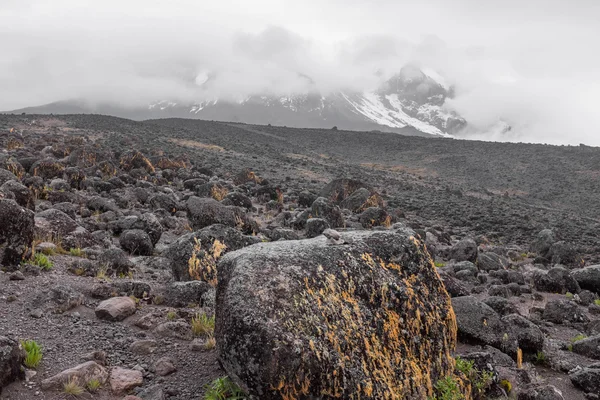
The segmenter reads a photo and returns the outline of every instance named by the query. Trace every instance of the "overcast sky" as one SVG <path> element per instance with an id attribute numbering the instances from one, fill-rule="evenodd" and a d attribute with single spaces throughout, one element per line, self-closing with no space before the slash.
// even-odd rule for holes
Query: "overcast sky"
<path id="1" fill-rule="evenodd" d="M 135 106 L 162 99 L 192 101 L 204 97 L 234 98 L 258 92 L 299 92 L 312 88 L 325 92 L 343 89 L 371 89 L 409 62 L 433 68 L 455 85 L 457 97 L 448 104 L 464 116 L 474 128 L 471 137 L 497 139 L 487 128 L 501 117 L 513 125 L 511 140 L 577 144 L 581 142 L 600 145 L 600 0 L 429 0 L 413 1 L 389 0 L 69 0 L 0 0 L 0 111 L 73 98 Z M 207 90 L 197 86 L 209 76 L 214 77 Z"/>

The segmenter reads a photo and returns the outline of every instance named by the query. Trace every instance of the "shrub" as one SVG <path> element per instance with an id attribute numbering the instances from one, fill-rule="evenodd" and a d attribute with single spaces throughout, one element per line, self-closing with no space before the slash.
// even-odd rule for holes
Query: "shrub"
<path id="1" fill-rule="evenodd" d="M 224 188 L 216 185 L 211 187 L 210 193 L 212 198 L 218 201 L 219 201 L 223 200 L 228 193 L 228 189 Z"/>
<path id="2" fill-rule="evenodd" d="M 63 385 L 63 393 L 73 396 L 78 396 L 84 393 L 84 389 L 79 385 L 76 379 L 69 379 L 68 382 Z"/>
<path id="3" fill-rule="evenodd" d="M 449 376 L 439 380 L 434 387 L 435 395 L 428 400 L 464 400 L 465 398 L 464 394 L 461 391 L 460 386 L 455 376 Z"/>
<path id="4" fill-rule="evenodd" d="M 566 292 L 565 297 L 566 295 L 567 299 L 573 299 L 574 297 L 574 295 L 570 292 Z"/>
<path id="5" fill-rule="evenodd" d="M 204 313 L 202 314 L 198 314 L 194 317 L 193 317 L 191 322 L 192 330 L 195 336 L 207 335 L 212 336 L 214 332 L 215 322 L 215 316 L 209 317 Z"/>
<path id="6" fill-rule="evenodd" d="M 246 395 L 235 383 L 231 381 L 229 377 L 222 377 L 216 379 L 205 387 L 206 391 L 204 398 L 204 400 L 241 400 L 246 399 Z"/>
<path id="7" fill-rule="evenodd" d="M 24 361 L 24 363 L 27 368 L 34 369 L 38 366 L 42 359 L 43 355 L 41 346 L 37 342 L 33 340 L 26 340 L 21 342 L 21 346 L 24 350 L 26 354 Z"/>

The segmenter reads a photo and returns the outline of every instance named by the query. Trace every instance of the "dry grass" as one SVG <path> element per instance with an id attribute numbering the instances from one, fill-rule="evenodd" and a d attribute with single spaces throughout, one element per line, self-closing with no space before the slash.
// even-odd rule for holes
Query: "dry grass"
<path id="1" fill-rule="evenodd" d="M 222 147 L 215 145 L 207 144 L 197 141 L 182 139 L 177 139 L 173 138 L 168 140 L 176 144 L 181 146 L 190 148 L 206 150 L 222 152 L 226 150 Z"/>
<path id="2" fill-rule="evenodd" d="M 209 250 L 204 250 L 200 241 L 195 238 L 195 244 L 192 256 L 188 261 L 189 273 L 192 279 L 204 281 L 210 284 L 211 286 L 216 287 L 217 283 L 217 262 L 227 247 L 218 240 L 214 240 Z"/>

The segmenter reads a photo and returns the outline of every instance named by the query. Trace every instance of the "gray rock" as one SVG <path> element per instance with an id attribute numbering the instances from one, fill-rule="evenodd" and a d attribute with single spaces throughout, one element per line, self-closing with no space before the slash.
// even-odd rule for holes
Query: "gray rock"
<path id="1" fill-rule="evenodd" d="M 203 307 L 203 303 L 202 299 L 204 294 L 212 288 L 209 283 L 201 281 L 189 281 L 185 282 L 172 282 L 166 287 L 165 296 L 165 304 L 175 307 L 186 307 L 191 304 L 195 304 Z"/>
<path id="2" fill-rule="evenodd" d="M 34 235 L 34 213 L 30 210 L 26 209 L 19 205 L 14 200 L 0 199 L 0 231 L 0 265 L 5 266 L 14 266 L 19 264 L 28 250 L 31 246 Z"/>
<path id="3" fill-rule="evenodd" d="M 225 255 L 219 265 L 216 314 L 217 320 L 215 336 L 221 362 L 230 377 L 252 395 L 264 400 L 279 399 L 283 394 L 273 389 L 283 382 L 283 387 L 293 388 L 300 376 L 311 376 L 303 395 L 317 397 L 337 386 L 339 398 L 347 398 L 366 382 L 372 383 L 372 398 L 383 398 L 391 389 L 403 386 L 402 392 L 396 393 L 399 397 L 420 398 L 427 396 L 425 383 L 402 361 L 408 358 L 429 371 L 427 378 L 434 380 L 452 371 L 454 363 L 448 352 L 454 343 L 453 320 L 448 296 L 422 244 L 413 238 L 414 232 L 376 231 L 343 233 L 346 244 L 331 246 L 325 237 L 298 241 L 282 241 L 258 244 Z M 361 366 L 379 362 L 383 357 L 390 362 L 377 371 Z M 331 373 L 337 370 L 345 376 L 344 381 L 333 382 Z M 379 373 L 389 376 L 391 380 L 378 379 Z M 417 309 L 420 314 L 420 323 L 407 321 L 417 321 Z M 407 301 L 416 307 L 405 307 Z"/>
<path id="4" fill-rule="evenodd" d="M 183 340 L 187 340 L 191 341 L 193 338 L 191 327 L 189 324 L 183 321 L 169 321 L 171 322 L 166 322 L 159 325 L 153 330 L 154 334 L 160 337 L 174 338 Z"/>
<path id="5" fill-rule="evenodd" d="M 589 319 L 582 310 L 581 311 L 576 303 L 568 300 L 558 299 L 560 300 L 552 300 L 547 303 L 544 309 L 543 315 L 543 319 L 554 323 L 561 324 L 565 322 L 588 322 Z"/>
<path id="6" fill-rule="evenodd" d="M 312 217 L 317 218 L 321 218 L 326 220 L 332 228 L 344 227 L 345 223 L 339 207 L 332 202 L 322 197 L 318 197 L 313 203 L 311 207 L 311 213 Z"/>
<path id="7" fill-rule="evenodd" d="M 600 367 L 595 367 L 593 368 L 582 368 L 569 373 L 569 376 L 573 385 L 577 387 L 586 393 L 592 393 L 600 396 Z"/>
<path id="8" fill-rule="evenodd" d="M 509 265 L 509 261 L 504 257 L 495 253 L 491 252 L 485 252 L 483 253 L 479 253 L 477 260 L 477 264 L 480 270 L 486 271 L 499 270 L 507 269 Z"/>
<path id="9" fill-rule="evenodd" d="M 162 255 L 172 261 L 171 266 L 173 274 L 173 278 L 177 281 L 188 281 L 192 279 L 189 272 L 189 261 L 193 254 L 197 242 L 199 242 L 202 251 L 210 251 L 213 244 L 216 239 L 227 247 L 223 251 L 224 254 L 230 251 L 237 250 L 255 243 L 261 242 L 259 238 L 251 236 L 246 236 L 235 229 L 224 225 L 216 224 L 207 227 L 193 233 L 182 236 L 169 246 Z"/>
<path id="10" fill-rule="evenodd" d="M 95 314 L 97 318 L 110 321 L 121 321 L 135 313 L 136 309 L 136 304 L 130 297 L 113 297 L 100 303 L 95 310 Z"/>
<path id="11" fill-rule="evenodd" d="M 600 294 L 600 265 L 595 265 L 571 271 L 572 277 L 577 281 L 579 285 L 582 289 L 586 289 L 596 293 Z"/>
<path id="12" fill-rule="evenodd" d="M 24 371 L 21 367 L 25 355 L 18 342 L 9 338 L 4 336 L 0 336 L 0 395 L 2 390 L 2 388 L 16 380 L 23 379 L 25 378 Z"/>
<path id="13" fill-rule="evenodd" d="M 561 392 L 555 387 L 551 385 L 533 385 L 524 389 L 517 395 L 517 400 L 565 400 Z"/>
<path id="14" fill-rule="evenodd" d="M 311 218 L 306 221 L 306 238 L 313 238 L 318 236 L 322 234 L 325 230 L 330 228 L 329 223 L 325 219 L 319 218 Z"/>
<path id="15" fill-rule="evenodd" d="M 580 292 L 580 287 L 578 283 L 572 275 L 570 271 L 561 267 L 554 267 L 548 271 L 536 270 L 533 275 L 533 286 L 540 291 L 554 293 L 559 293 L 563 294 L 569 292 L 574 294 Z"/>
<path id="16" fill-rule="evenodd" d="M 63 371 L 53 376 L 42 381 L 41 384 L 42 389 L 46 390 L 57 389 L 62 390 L 63 386 L 68 382 L 74 380 L 81 383 L 88 382 L 93 379 L 97 380 L 102 384 L 106 383 L 108 379 L 108 373 L 104 367 L 93 361 L 89 361 L 84 363 Z"/>
<path id="17" fill-rule="evenodd" d="M 123 232 L 119 238 L 119 242 L 122 248 L 131 254 L 135 255 L 150 256 L 153 254 L 154 249 L 153 244 L 151 240 L 149 235 L 144 231 L 139 229 L 131 229 Z"/>
<path id="18" fill-rule="evenodd" d="M 574 342 L 572 345 L 572 352 L 588 357 L 596 359 L 600 359 L 600 335 L 596 335 Z"/>
<path id="19" fill-rule="evenodd" d="M 477 245 L 474 240 L 467 238 L 460 241 L 456 244 L 450 248 L 448 256 L 449 258 L 459 262 L 464 261 L 469 261 L 474 263 L 477 259 L 478 254 L 478 250 Z"/>

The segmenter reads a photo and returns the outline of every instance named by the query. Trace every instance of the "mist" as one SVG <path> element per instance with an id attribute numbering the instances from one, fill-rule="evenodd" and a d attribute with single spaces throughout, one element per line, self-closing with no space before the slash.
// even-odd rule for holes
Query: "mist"
<path id="1" fill-rule="evenodd" d="M 412 2 L 385 0 L 315 1 L 254 1 L 251 8 L 242 0 L 205 1 L 175 0 L 169 1 L 17 0 L 3 0 L 0 6 L 0 94 L 0 110 L 9 110 L 78 98 L 90 103 L 113 103 L 125 107 L 138 107 L 163 99 L 187 103 L 211 98 L 238 100 L 255 93 L 286 94 L 316 91 L 325 94 L 340 90 L 373 90 L 408 62 L 434 69 L 454 86 L 456 96 L 446 104 L 466 118 L 470 127 L 460 136 L 473 139 L 600 145 L 600 118 L 595 106 L 600 95 L 600 55 L 595 42 L 600 35 L 600 6 L 595 0 L 580 0 L 575 2 L 530 0 L 524 5 L 514 0 L 479 2 L 473 0 Z M 500 120 L 513 127 L 508 134 L 499 135 L 495 130 Z"/>

